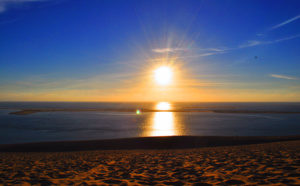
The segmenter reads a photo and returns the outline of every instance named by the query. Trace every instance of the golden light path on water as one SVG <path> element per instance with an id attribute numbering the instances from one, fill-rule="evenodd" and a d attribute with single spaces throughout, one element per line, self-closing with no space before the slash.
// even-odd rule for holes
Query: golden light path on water
<path id="1" fill-rule="evenodd" d="M 179 135 L 177 128 L 178 128 L 174 115 L 174 114 L 175 113 L 166 111 L 167 112 L 155 112 L 154 115 L 151 128 L 149 135 L 152 136 L 166 136 Z M 170 110 L 171 108 L 171 104 L 167 102 L 160 102 L 156 104 L 156 109 L 159 110 Z"/>
<path id="2" fill-rule="evenodd" d="M 154 116 L 153 124 L 151 134 L 151 136 L 167 136 L 176 135 L 176 131 L 174 127 L 174 117 L 172 112 L 156 112 Z"/>

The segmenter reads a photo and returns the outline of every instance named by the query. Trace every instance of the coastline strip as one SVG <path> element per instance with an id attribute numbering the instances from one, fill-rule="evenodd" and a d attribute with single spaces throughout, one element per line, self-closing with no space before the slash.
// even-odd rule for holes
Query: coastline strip
<path id="1" fill-rule="evenodd" d="M 235 114 L 300 114 L 300 112 L 280 111 L 263 111 L 243 110 L 203 110 L 191 109 L 187 110 L 181 109 L 166 110 L 148 109 L 138 109 L 142 112 L 193 112 L 214 113 Z M 136 109 L 34 109 L 26 108 L 22 109 L 22 108 L 18 109 L 0 108 L 0 109 L 15 110 L 19 110 L 14 112 L 12 112 L 8 114 L 15 115 L 27 115 L 40 112 L 136 112 Z"/>

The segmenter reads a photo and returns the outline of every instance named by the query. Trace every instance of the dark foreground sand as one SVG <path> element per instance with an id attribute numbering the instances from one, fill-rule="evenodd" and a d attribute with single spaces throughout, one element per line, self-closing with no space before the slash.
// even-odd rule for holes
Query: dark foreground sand
<path id="1" fill-rule="evenodd" d="M 103 150 L 68 152 L 0 152 L 0 185 L 83 185 L 191 185 L 300 185 L 300 140 L 288 141 L 246 145 L 234 146 L 204 147 L 205 148 L 187 149 L 151 150 Z"/>

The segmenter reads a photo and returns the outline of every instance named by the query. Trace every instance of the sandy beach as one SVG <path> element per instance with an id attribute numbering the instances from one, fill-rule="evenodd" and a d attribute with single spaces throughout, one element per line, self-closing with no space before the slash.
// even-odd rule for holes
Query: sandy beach
<path id="1" fill-rule="evenodd" d="M 289 141 L 273 142 L 248 145 L 210 147 L 183 149 L 137 150 L 104 150 L 82 151 L 56 152 L 0 152 L 0 185 L 204 185 L 300 185 L 300 140 Z M 2 151 L 4 151 L 4 146 L 1 145 Z M 182 141 L 188 142 L 186 139 Z"/>

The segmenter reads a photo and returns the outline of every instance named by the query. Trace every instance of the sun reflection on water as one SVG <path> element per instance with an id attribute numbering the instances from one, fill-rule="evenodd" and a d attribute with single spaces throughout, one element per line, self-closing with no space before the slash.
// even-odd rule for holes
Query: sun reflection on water
<path id="1" fill-rule="evenodd" d="M 153 109 L 158 111 L 151 113 L 151 117 L 148 118 L 143 127 L 143 131 L 141 135 L 142 136 L 166 136 L 183 135 L 185 132 L 185 130 L 181 123 L 182 123 L 181 117 L 178 117 L 178 114 L 172 112 L 173 108 L 172 109 L 172 104 L 168 102 L 160 102 L 155 105 Z"/>
<path id="2" fill-rule="evenodd" d="M 154 117 L 152 127 L 151 136 L 167 136 L 176 135 L 176 133 L 174 121 L 174 117 L 172 112 L 156 112 L 155 114 L 154 112 Z"/>
<path id="3" fill-rule="evenodd" d="M 158 104 L 157 102 L 156 109 L 159 110 L 170 110 L 171 108 L 171 104 L 167 102 L 159 102 Z"/>
<path id="4" fill-rule="evenodd" d="M 166 110 L 166 112 L 155 112 L 154 115 L 151 128 L 150 136 L 166 136 L 177 135 L 175 124 L 175 121 L 173 112 L 167 112 L 167 110 L 171 110 L 171 104 L 167 102 L 160 102 L 156 104 L 156 109 L 159 110 Z"/>

